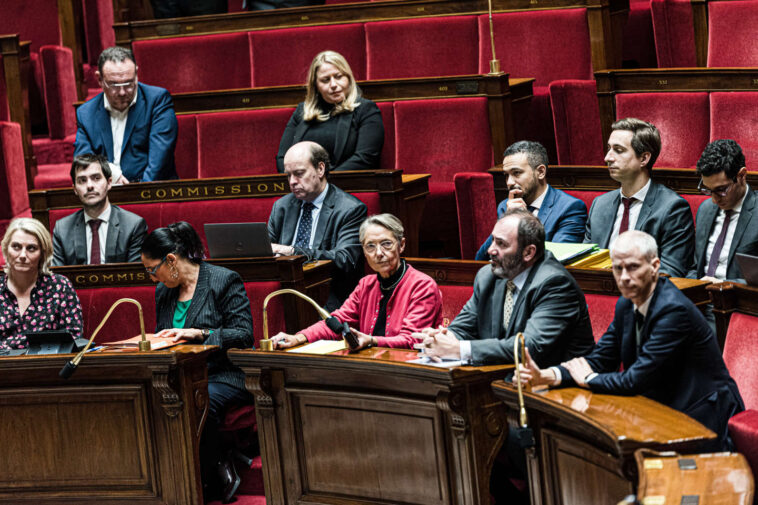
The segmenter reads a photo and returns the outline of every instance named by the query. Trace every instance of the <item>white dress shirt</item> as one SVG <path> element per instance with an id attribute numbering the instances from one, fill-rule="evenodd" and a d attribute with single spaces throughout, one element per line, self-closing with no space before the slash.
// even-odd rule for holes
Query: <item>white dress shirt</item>
<path id="1" fill-rule="evenodd" d="M 122 172 L 120 167 L 120 163 L 123 147 L 123 143 L 125 131 L 129 110 L 133 107 L 137 100 L 139 88 L 136 88 L 134 97 L 128 108 L 123 111 L 117 111 L 112 107 L 105 94 L 103 94 L 104 106 L 110 117 L 111 130 L 113 143 L 113 161 L 110 163 L 112 171 L 112 179 L 114 182 L 120 177 Z"/>
<path id="2" fill-rule="evenodd" d="M 542 194 L 538 197 L 530 204 L 526 207 L 530 206 L 534 208 L 532 212 L 532 214 L 536 217 L 538 217 L 538 214 L 544 200 L 546 196 L 548 190 L 547 187 L 546 187 Z"/>
<path id="3" fill-rule="evenodd" d="M 717 279 L 724 280 L 727 276 L 728 260 L 732 242 L 739 218 L 742 206 L 750 188 L 747 185 L 745 193 L 740 201 L 732 210 L 726 236 L 720 254 L 717 267 L 714 274 Z M 722 230 L 726 214 L 723 209 L 719 209 L 707 246 L 704 265 L 704 272 L 707 272 L 713 250 L 717 240 Z"/>
<path id="4" fill-rule="evenodd" d="M 312 248 L 321 208 L 322 208 L 325 198 L 329 189 L 329 184 L 327 184 L 324 190 L 320 193 L 318 197 L 311 202 L 315 206 L 311 211 L 312 226 L 311 227 L 311 233 L 308 245 L 308 248 Z M 300 214 L 297 221 L 292 241 L 290 245 L 294 246 L 297 239 L 297 232 L 303 212 L 301 207 Z"/>
<path id="5" fill-rule="evenodd" d="M 629 221 L 628 230 L 632 230 L 636 229 L 636 225 L 645 199 L 651 184 L 651 180 L 647 180 L 649 181 L 636 193 L 630 197 L 635 199 L 631 204 L 629 210 Z M 618 206 L 617 213 L 614 223 L 612 232 L 609 243 L 610 245 L 618 236 L 622 218 L 623 218 L 624 206 L 622 202 L 620 201 Z M 622 199 L 624 196 L 619 188 L 619 194 Z"/>
<path id="6" fill-rule="evenodd" d="M 96 218 L 102 221 L 100 224 L 98 231 L 100 250 L 100 255 L 101 263 L 106 263 L 106 257 L 105 253 L 106 249 L 106 242 L 110 216 L 112 210 L 111 205 L 107 202 L 105 210 Z M 84 212 L 85 225 L 87 264 L 91 264 L 92 232 L 89 222 L 94 219 Z"/>

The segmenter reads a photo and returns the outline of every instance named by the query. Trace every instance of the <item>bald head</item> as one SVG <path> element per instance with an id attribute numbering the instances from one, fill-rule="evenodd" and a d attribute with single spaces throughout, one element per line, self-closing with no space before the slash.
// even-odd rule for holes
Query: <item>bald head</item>
<path id="1" fill-rule="evenodd" d="M 290 189 L 296 198 L 300 200 L 311 202 L 317 198 L 325 189 L 327 183 L 326 178 L 329 166 L 329 154 L 318 144 L 307 140 L 296 144 L 289 148 L 284 157 L 284 172 L 287 176 Z"/>
<path id="2" fill-rule="evenodd" d="M 611 245 L 610 255 L 611 253 L 613 275 L 619 290 L 624 297 L 630 300 L 639 308 L 653 293 L 657 284 L 660 261 L 658 257 L 657 245 L 653 237 L 644 232 L 632 230 L 619 235 Z"/>

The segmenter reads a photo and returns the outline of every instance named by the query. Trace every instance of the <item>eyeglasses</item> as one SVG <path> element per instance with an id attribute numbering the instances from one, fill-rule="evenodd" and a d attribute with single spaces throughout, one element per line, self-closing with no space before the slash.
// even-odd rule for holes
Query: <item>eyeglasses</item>
<path id="1" fill-rule="evenodd" d="M 133 91 L 136 85 L 136 77 L 131 80 L 131 81 L 123 83 L 109 83 L 104 80 L 102 81 L 105 88 L 111 91 L 118 91 L 119 89 L 123 89 L 127 92 Z"/>
<path id="2" fill-rule="evenodd" d="M 714 194 L 720 197 L 723 197 L 727 195 L 736 182 L 736 177 L 732 182 L 725 186 L 722 186 L 718 188 L 712 189 L 703 186 L 703 182 L 702 177 L 697 188 L 702 194 L 706 196 L 710 196 Z"/>
<path id="3" fill-rule="evenodd" d="M 363 250 L 368 254 L 372 254 L 376 253 L 377 249 L 380 248 L 386 252 L 390 252 L 394 250 L 397 246 L 397 242 L 390 240 L 384 240 L 378 244 L 372 243 L 368 243 L 363 245 Z"/>
<path id="4" fill-rule="evenodd" d="M 167 255 L 165 255 L 160 262 L 160 263 L 153 268 L 152 269 L 145 267 L 145 269 L 148 274 L 152 276 L 156 275 L 157 271 L 166 260 L 167 259 Z"/>

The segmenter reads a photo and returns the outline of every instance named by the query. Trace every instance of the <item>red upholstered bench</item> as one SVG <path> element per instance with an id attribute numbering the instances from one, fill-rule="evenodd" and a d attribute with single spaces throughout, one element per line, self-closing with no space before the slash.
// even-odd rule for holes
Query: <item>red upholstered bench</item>
<path id="1" fill-rule="evenodd" d="M 442 312 L 444 326 L 448 326 L 455 318 L 472 295 L 473 293 L 473 280 L 471 286 L 444 285 L 440 283 L 439 287 L 442 294 L 443 307 Z"/>
<path id="2" fill-rule="evenodd" d="M 615 307 L 618 297 L 606 295 L 590 293 L 585 293 L 585 297 L 588 307 L 595 343 L 599 340 L 607 330 L 613 320 L 615 311 Z"/>
<path id="3" fill-rule="evenodd" d="M 25 172 L 23 148 L 20 124 L 0 121 L 0 238 L 4 235 L 8 225 L 13 218 L 22 216 L 31 217 Z"/>
<path id="4" fill-rule="evenodd" d="M 461 249 L 461 258 L 473 260 L 480 245 L 489 237 L 495 224 L 497 203 L 495 199 L 493 178 L 490 173 L 468 172 L 461 172 L 454 175 L 455 193 Z"/>
<path id="5" fill-rule="evenodd" d="M 707 67 L 758 67 L 758 48 L 748 40 L 755 40 L 758 35 L 758 2 L 751 0 L 722 2 L 708 2 L 708 50 Z M 735 30 L 739 26 L 739 36 L 735 36 Z"/>
<path id="6" fill-rule="evenodd" d="M 690 0 L 651 0 L 650 5 L 656 55 L 659 68 L 690 67 L 698 67 L 696 55 L 692 5 Z"/>
<path id="7" fill-rule="evenodd" d="M 711 92 L 710 97 L 710 141 L 721 139 L 733 139 L 739 143 L 745 156 L 748 170 L 758 170 L 758 92 Z"/>
<path id="8" fill-rule="evenodd" d="M 126 297 L 136 299 L 142 306 L 145 324 L 145 332 L 150 333 L 154 332 L 156 322 L 154 285 L 146 285 L 142 286 L 76 289 L 81 304 L 84 327 L 83 337 L 89 338 L 110 308 L 118 299 Z M 122 303 L 113 313 L 101 330 L 96 338 L 96 343 L 106 343 L 130 338 L 140 333 L 139 321 L 136 307 Z"/>

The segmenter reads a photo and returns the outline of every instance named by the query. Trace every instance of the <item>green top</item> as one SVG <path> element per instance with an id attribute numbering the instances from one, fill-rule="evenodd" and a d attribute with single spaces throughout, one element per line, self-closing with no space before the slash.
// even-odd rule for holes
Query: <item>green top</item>
<path id="1" fill-rule="evenodd" d="M 186 316 L 191 303 L 191 299 L 186 301 L 177 301 L 176 307 L 173 318 L 173 328 L 184 328 L 186 320 Z"/>

